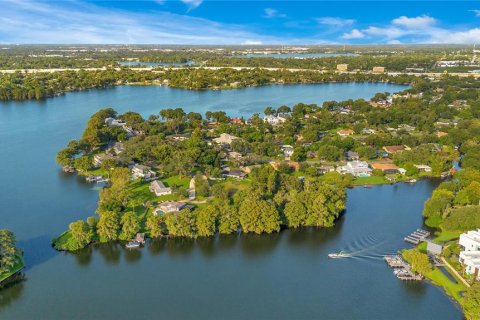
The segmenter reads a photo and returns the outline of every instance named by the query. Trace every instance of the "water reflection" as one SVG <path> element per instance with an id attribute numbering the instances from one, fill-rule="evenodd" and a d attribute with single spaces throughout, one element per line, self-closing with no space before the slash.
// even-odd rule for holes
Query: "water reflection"
<path id="1" fill-rule="evenodd" d="M 3 284 L 3 288 L 0 286 L 0 309 L 4 308 L 8 306 L 21 297 L 24 289 L 24 283 L 26 279 L 25 275 L 23 273 L 19 273 L 18 275 L 11 277 L 12 278 Z"/>

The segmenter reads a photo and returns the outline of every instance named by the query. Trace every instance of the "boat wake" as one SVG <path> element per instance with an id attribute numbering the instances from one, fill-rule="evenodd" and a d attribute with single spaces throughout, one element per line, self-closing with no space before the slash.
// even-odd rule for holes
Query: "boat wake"
<path id="1" fill-rule="evenodd" d="M 389 255 L 396 254 L 394 247 L 389 245 L 389 240 L 378 241 L 375 237 L 371 235 L 366 236 L 361 238 L 354 241 L 346 247 L 341 249 L 341 251 L 337 253 L 331 253 L 327 256 L 330 258 L 350 258 L 354 259 L 377 260 L 383 260 L 383 256 Z"/>

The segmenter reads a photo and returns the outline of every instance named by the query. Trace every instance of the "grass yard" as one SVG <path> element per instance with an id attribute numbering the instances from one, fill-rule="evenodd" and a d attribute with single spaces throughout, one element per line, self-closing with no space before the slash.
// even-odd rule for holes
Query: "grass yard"
<path id="1" fill-rule="evenodd" d="M 176 186 L 178 187 L 189 188 L 189 185 L 191 178 L 187 177 L 182 177 L 179 175 L 175 176 L 173 176 L 162 180 L 163 183 L 168 187 Z"/>
<path id="2" fill-rule="evenodd" d="M 455 239 L 459 238 L 460 234 L 464 232 L 461 231 L 442 231 L 437 235 L 436 236 L 435 241 L 438 242 L 448 242 Z"/>
<path id="3" fill-rule="evenodd" d="M 427 274 L 427 278 L 433 282 L 434 284 L 443 288 L 449 296 L 453 297 L 458 303 L 462 304 L 462 299 L 461 292 L 465 292 L 467 288 L 460 282 L 456 283 L 451 281 L 440 269 L 436 268 L 434 270 Z M 453 279 L 456 276 L 452 275 Z"/>
<path id="4" fill-rule="evenodd" d="M 353 183 L 354 186 L 369 184 L 373 184 L 371 185 L 378 184 L 383 184 L 390 183 L 383 177 L 375 176 L 371 176 L 369 177 L 359 177 L 354 180 Z"/>

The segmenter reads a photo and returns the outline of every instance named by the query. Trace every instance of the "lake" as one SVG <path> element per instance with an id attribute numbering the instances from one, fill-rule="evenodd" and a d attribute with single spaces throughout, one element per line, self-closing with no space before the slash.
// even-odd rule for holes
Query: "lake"
<path id="1" fill-rule="evenodd" d="M 274 54 L 250 54 L 238 55 L 235 57 L 246 58 L 284 58 L 282 59 L 291 58 L 299 59 L 316 58 L 330 57 L 345 56 L 358 56 L 358 54 L 350 53 L 276 53 Z"/>
<path id="2" fill-rule="evenodd" d="M 71 221 L 87 217 L 95 211 L 99 190 L 74 175 L 64 174 L 55 163 L 55 153 L 70 140 L 79 138 L 89 117 L 101 107 L 113 107 L 120 112 L 137 111 L 147 116 L 167 107 L 182 107 L 187 111 L 224 110 L 235 116 L 248 116 L 269 106 L 292 105 L 298 102 L 321 104 L 325 100 L 356 98 L 369 98 L 377 92 L 404 90 L 405 86 L 365 83 L 339 83 L 311 85 L 280 85 L 220 91 L 194 91 L 153 86 L 145 87 L 128 86 L 72 93 L 39 102 L 35 101 L 0 103 L 0 178 L 0 227 L 16 232 L 19 245 L 24 251 L 27 265 L 25 281 L 0 292 L 0 319 L 105 319 L 158 318 L 193 319 L 260 318 L 311 319 L 462 319 L 461 311 L 438 288 L 426 283 L 407 283 L 397 280 L 381 259 L 382 255 L 407 247 L 402 238 L 422 225 L 421 208 L 437 184 L 433 181 L 422 181 L 413 185 L 402 184 L 348 190 L 347 212 L 333 229 L 325 230 L 291 230 L 268 236 L 241 235 L 209 239 L 156 241 L 139 250 L 126 251 L 118 245 L 106 245 L 89 248 L 77 254 L 58 253 L 50 247 L 51 239 L 66 229 Z M 354 258 L 332 260 L 327 258 L 328 253 L 341 250 L 354 251 Z"/>

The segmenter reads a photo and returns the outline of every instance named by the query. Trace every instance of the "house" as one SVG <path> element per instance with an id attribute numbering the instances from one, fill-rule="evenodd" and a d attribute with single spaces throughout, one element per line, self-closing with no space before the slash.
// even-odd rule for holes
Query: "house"
<path id="1" fill-rule="evenodd" d="M 239 139 L 239 138 L 232 135 L 226 133 L 222 133 L 220 136 L 220 137 L 213 139 L 213 141 L 219 144 L 231 144 L 234 140 Z"/>
<path id="2" fill-rule="evenodd" d="M 427 253 L 433 255 L 437 256 L 441 254 L 443 249 L 443 246 L 434 242 L 427 240 Z"/>
<path id="3" fill-rule="evenodd" d="M 366 134 L 374 134 L 376 133 L 374 129 L 365 128 L 363 129 L 362 129 L 361 133 Z"/>
<path id="4" fill-rule="evenodd" d="M 348 161 L 359 160 L 359 154 L 356 152 L 351 151 L 347 151 L 345 154 L 345 156 Z"/>
<path id="5" fill-rule="evenodd" d="M 125 151 L 125 147 L 123 143 L 121 142 L 116 142 L 113 147 L 113 149 L 114 153 L 118 155 L 119 154 Z"/>
<path id="6" fill-rule="evenodd" d="M 437 137 L 440 138 L 447 136 L 448 134 L 447 132 L 439 131 L 437 132 L 436 133 Z"/>
<path id="7" fill-rule="evenodd" d="M 330 165 L 323 165 L 319 167 L 317 167 L 317 169 L 318 173 L 322 174 L 326 174 L 326 173 L 335 171 L 335 167 Z"/>
<path id="8" fill-rule="evenodd" d="M 355 132 L 351 129 L 344 129 L 340 130 L 336 133 L 342 137 L 346 137 L 347 136 L 355 134 L 353 133 Z"/>
<path id="9" fill-rule="evenodd" d="M 431 172 L 432 170 L 433 169 L 429 166 L 425 165 L 414 165 L 419 171 L 426 172 Z"/>
<path id="10" fill-rule="evenodd" d="M 99 168 L 105 160 L 112 160 L 116 161 L 116 159 L 115 157 L 105 153 L 98 153 L 100 154 L 96 154 L 93 159 L 93 163 L 94 167 Z"/>
<path id="11" fill-rule="evenodd" d="M 150 183 L 149 190 L 155 194 L 157 196 L 167 195 L 172 194 L 172 189 L 168 187 L 165 186 L 162 181 L 158 180 L 155 180 Z"/>
<path id="12" fill-rule="evenodd" d="M 387 154 L 388 155 L 394 154 L 402 151 L 407 150 L 407 148 L 405 146 L 401 145 L 397 145 L 395 146 L 384 146 L 383 149 Z"/>
<path id="13" fill-rule="evenodd" d="M 230 170 L 223 173 L 224 178 L 225 177 L 229 177 L 237 179 L 244 179 L 246 177 L 246 173 L 240 170 Z"/>
<path id="14" fill-rule="evenodd" d="M 230 160 L 234 159 L 232 160 L 241 160 L 243 158 L 241 153 L 232 151 L 228 153 L 228 159 Z"/>
<path id="15" fill-rule="evenodd" d="M 389 163 L 372 163 L 371 166 L 374 169 L 380 170 L 386 174 L 392 174 L 399 173 L 399 167 L 393 164 Z"/>
<path id="16" fill-rule="evenodd" d="M 105 119 L 105 124 L 110 127 L 115 127 L 124 126 L 126 123 L 124 121 L 110 117 L 109 117 Z"/>
<path id="17" fill-rule="evenodd" d="M 183 209 L 187 207 L 186 203 L 173 201 L 168 201 L 160 204 L 160 206 L 152 212 L 156 215 L 173 212 L 179 212 Z"/>
<path id="18" fill-rule="evenodd" d="M 288 118 L 283 115 L 266 115 L 263 120 L 268 123 L 275 126 L 285 122 L 287 119 Z"/>
<path id="19" fill-rule="evenodd" d="M 231 118 L 230 121 L 231 124 L 243 125 L 244 123 L 244 122 L 241 118 L 235 117 L 237 118 Z"/>
<path id="20" fill-rule="evenodd" d="M 372 68 L 372 72 L 375 73 L 384 73 L 385 71 L 385 67 L 381 66 L 376 66 Z"/>
<path id="21" fill-rule="evenodd" d="M 460 253 L 459 257 L 459 261 L 464 268 L 465 268 L 464 273 L 474 276 L 475 280 L 480 280 L 480 229 L 476 229 L 478 230 L 469 231 L 460 235 L 459 244 L 463 249 Z"/>
<path id="22" fill-rule="evenodd" d="M 337 171 L 342 174 L 346 174 L 348 173 L 353 175 L 357 177 L 366 177 L 371 175 L 372 169 L 370 169 L 367 162 L 355 160 L 356 161 L 351 161 L 346 164 L 345 166 L 341 166 L 337 168 Z"/>
<path id="23" fill-rule="evenodd" d="M 338 72 L 339 71 L 348 71 L 348 64 L 337 64 L 336 68 Z"/>
<path id="24" fill-rule="evenodd" d="M 281 148 L 281 149 L 283 153 L 284 157 L 288 158 L 292 156 L 294 153 L 294 148 L 292 146 L 288 145 L 283 145 Z"/>
<path id="25" fill-rule="evenodd" d="M 151 180 L 151 179 L 155 178 L 156 174 L 150 167 L 143 165 L 139 164 L 135 164 L 132 168 L 131 170 L 133 179 L 141 178 L 147 181 Z"/>

